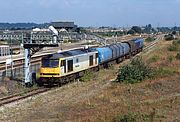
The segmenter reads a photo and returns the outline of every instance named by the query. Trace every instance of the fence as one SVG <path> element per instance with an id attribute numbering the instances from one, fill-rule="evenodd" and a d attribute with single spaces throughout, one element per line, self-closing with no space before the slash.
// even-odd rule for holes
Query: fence
<path id="1" fill-rule="evenodd" d="M 12 72 L 13 70 L 12 75 L 13 73 L 13 78 L 16 79 L 24 80 L 24 74 L 25 76 L 24 72 L 25 70 L 24 66 L 21 66 L 23 67 L 13 68 Z M 5 70 L 0 72 L 0 82 L 4 80 L 5 77 L 11 77 L 11 68 L 9 68 L 9 70 L 8 68 L 6 72 Z M 36 64 L 32 64 L 30 70 L 33 74 L 33 72 L 38 72 L 40 68 L 40 63 Z"/>

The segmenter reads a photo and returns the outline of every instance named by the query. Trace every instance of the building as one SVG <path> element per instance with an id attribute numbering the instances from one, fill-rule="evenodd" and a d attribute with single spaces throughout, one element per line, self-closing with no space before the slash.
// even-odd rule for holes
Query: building
<path id="1" fill-rule="evenodd" d="M 77 29 L 77 25 L 74 24 L 74 22 L 53 22 L 50 24 L 58 30 L 62 29 L 66 29 L 68 31 L 75 31 Z"/>
<path id="2" fill-rule="evenodd" d="M 0 45 L 0 56 L 6 56 L 10 55 L 10 47 L 6 45 Z"/>

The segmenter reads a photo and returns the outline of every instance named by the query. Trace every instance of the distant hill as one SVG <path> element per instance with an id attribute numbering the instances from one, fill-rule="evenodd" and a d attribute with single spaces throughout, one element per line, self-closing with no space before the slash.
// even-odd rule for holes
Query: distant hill
<path id="1" fill-rule="evenodd" d="M 31 23 L 0 23 L 0 28 L 1 30 L 6 29 L 14 30 L 27 29 L 38 28 L 36 27 L 40 28 L 43 28 L 48 26 L 50 24 L 48 23 L 41 24 Z"/>

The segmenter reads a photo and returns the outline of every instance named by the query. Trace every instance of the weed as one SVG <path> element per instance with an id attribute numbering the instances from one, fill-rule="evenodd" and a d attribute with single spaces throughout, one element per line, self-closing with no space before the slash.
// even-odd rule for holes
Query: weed
<path id="1" fill-rule="evenodd" d="M 147 121 L 151 120 L 152 116 L 150 115 L 138 113 L 130 112 L 128 112 L 128 114 L 118 116 L 113 120 L 116 122 L 134 122 Z M 154 116 L 153 117 L 154 119 Z"/>
<path id="2" fill-rule="evenodd" d="M 175 58 L 171 55 L 167 57 L 167 60 L 170 64 L 173 60 Z"/>
<path id="3" fill-rule="evenodd" d="M 176 71 L 169 68 L 159 68 L 155 70 L 154 75 L 155 77 L 159 77 L 170 76 L 174 75 L 176 72 Z"/>
<path id="4" fill-rule="evenodd" d="M 114 65 L 112 65 L 108 68 L 111 70 L 115 70 L 115 69 Z"/>
<path id="5" fill-rule="evenodd" d="M 180 60 L 180 53 L 177 53 L 176 57 L 174 57 L 178 60 Z"/>
<path id="6" fill-rule="evenodd" d="M 148 38 L 144 40 L 147 42 L 151 42 L 155 40 L 155 38 L 153 37 L 148 37 Z"/>
<path id="7" fill-rule="evenodd" d="M 0 94 L 3 94 L 5 96 L 9 95 L 9 92 L 7 88 L 3 86 L 1 86 L 0 89 Z"/>
<path id="8" fill-rule="evenodd" d="M 86 70 L 84 76 L 80 78 L 80 81 L 85 82 L 89 81 L 93 79 L 95 75 L 94 73 L 88 70 L 87 72 Z"/>
<path id="9" fill-rule="evenodd" d="M 168 49 L 170 51 L 178 51 L 179 49 L 180 44 L 180 40 L 175 40 L 171 43 L 173 44 L 169 46 Z"/>
<path id="10" fill-rule="evenodd" d="M 180 45 L 180 40 L 176 40 L 172 42 L 174 43 L 172 44 L 176 45 Z"/>
<path id="11" fill-rule="evenodd" d="M 118 116 L 115 120 L 117 122 L 137 122 L 136 118 L 136 114 L 133 114 L 129 113 L 127 114 L 122 116 Z"/>
<path id="12" fill-rule="evenodd" d="M 169 51 L 177 51 L 178 49 L 176 45 L 170 45 L 168 48 Z"/>
<path id="13" fill-rule="evenodd" d="M 158 62 L 157 61 L 161 58 L 157 55 L 155 55 L 151 57 L 148 61 L 148 63 Z"/>
<path id="14" fill-rule="evenodd" d="M 92 109 L 96 107 L 96 104 L 91 103 L 88 99 L 88 103 L 86 105 L 88 109 Z"/>

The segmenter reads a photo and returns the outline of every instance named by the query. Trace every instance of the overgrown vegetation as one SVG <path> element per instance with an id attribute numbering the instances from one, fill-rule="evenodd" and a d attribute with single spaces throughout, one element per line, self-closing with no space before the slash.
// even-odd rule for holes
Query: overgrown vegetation
<path id="1" fill-rule="evenodd" d="M 176 57 L 174 57 L 178 60 L 180 60 L 180 53 L 177 53 Z"/>
<path id="2" fill-rule="evenodd" d="M 170 51 L 179 51 L 180 49 L 179 50 L 180 46 L 180 40 L 175 40 L 171 43 L 173 44 L 169 46 L 168 49 Z"/>
<path id="3" fill-rule="evenodd" d="M 174 38 L 173 34 L 169 34 L 164 36 L 166 41 L 170 41 L 175 39 Z"/>
<path id="4" fill-rule="evenodd" d="M 174 44 L 177 45 L 175 44 L 180 45 L 180 40 L 176 40 L 172 42 L 174 43 L 172 44 Z"/>
<path id="5" fill-rule="evenodd" d="M 153 37 L 149 37 L 144 40 L 147 42 L 151 42 L 155 40 L 155 38 Z"/>
<path id="6" fill-rule="evenodd" d="M 161 58 L 157 55 L 155 55 L 151 57 L 148 61 L 148 63 L 152 63 L 156 62 Z"/>
<path id="7" fill-rule="evenodd" d="M 170 64 L 174 59 L 174 56 L 170 55 L 168 57 L 167 55 L 167 60 Z"/>
<path id="8" fill-rule="evenodd" d="M 128 113 L 129 114 L 124 114 L 126 115 L 119 116 L 115 118 L 115 122 L 137 122 L 137 118 L 136 120 L 137 116 L 136 114 Z"/>
<path id="9" fill-rule="evenodd" d="M 173 44 L 169 46 L 168 49 L 170 51 L 177 51 L 178 49 L 176 45 Z"/>
<path id="10" fill-rule="evenodd" d="M 149 121 L 153 121 L 155 117 L 156 111 L 155 113 L 155 109 L 153 109 L 153 110 L 149 115 L 147 114 L 142 113 L 138 112 L 138 113 L 133 112 L 131 106 L 129 106 L 128 109 L 128 113 L 126 114 L 115 117 L 114 120 L 116 122 L 134 122 Z"/>
<path id="11" fill-rule="evenodd" d="M 124 115 L 118 116 L 113 120 L 116 122 L 133 122 L 148 121 L 153 120 L 154 116 L 144 114 L 136 113 L 131 113 L 133 112 L 129 113 Z"/>
<path id="12" fill-rule="evenodd" d="M 117 82 L 120 82 L 131 83 L 131 84 L 140 82 L 147 78 L 149 78 L 153 77 L 153 72 L 152 68 L 150 68 L 147 64 L 146 65 L 143 61 L 141 57 L 140 57 L 133 59 L 130 64 L 123 66 L 119 69 L 119 73 L 118 75 Z"/>
<path id="13" fill-rule="evenodd" d="M 88 70 L 84 72 L 86 73 L 83 75 L 84 76 L 80 78 L 80 81 L 85 82 L 87 82 L 93 79 L 94 77 L 94 73 L 91 71 Z"/>
<path id="14" fill-rule="evenodd" d="M 176 72 L 176 70 L 174 70 L 171 68 L 159 68 L 155 70 L 153 75 L 155 76 L 153 77 L 165 77 L 174 75 Z"/>

